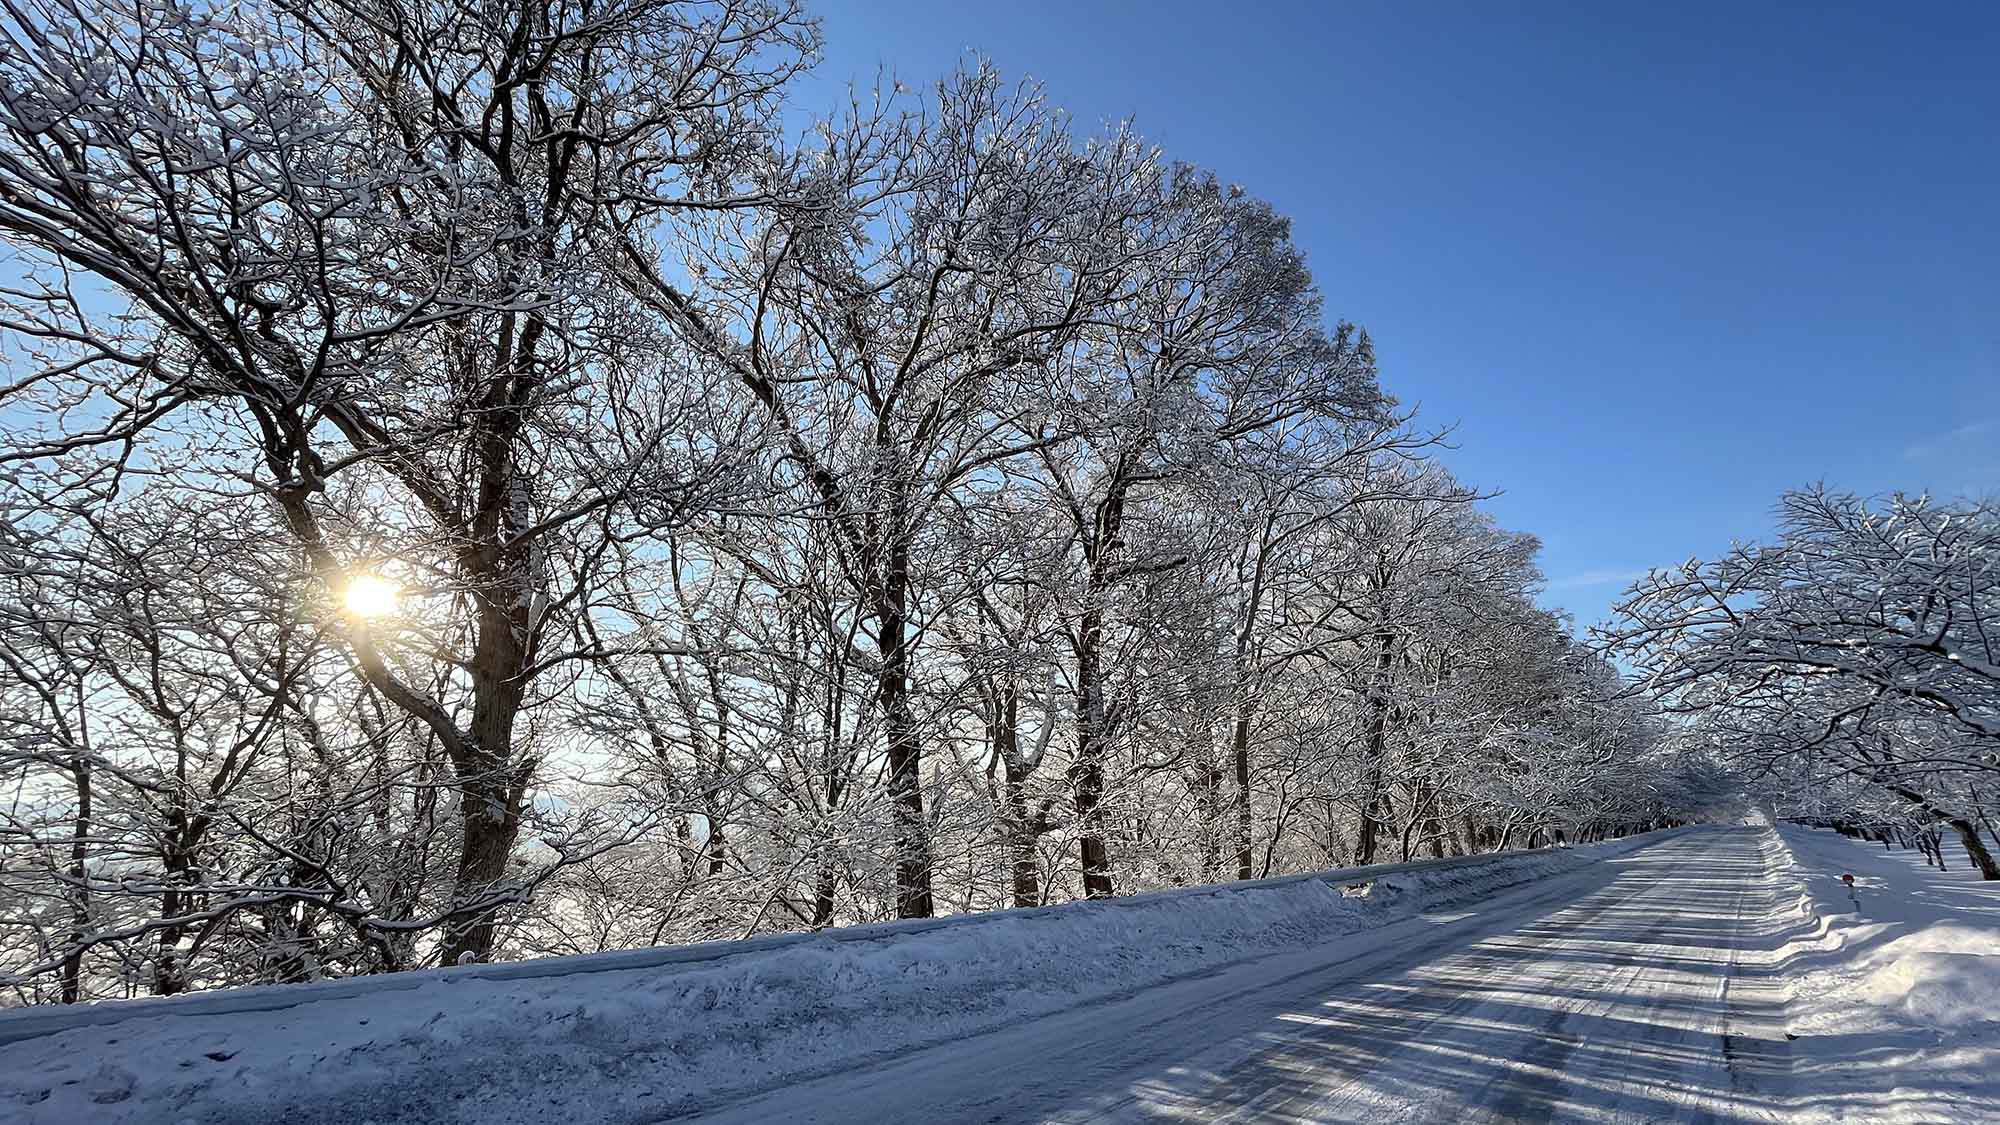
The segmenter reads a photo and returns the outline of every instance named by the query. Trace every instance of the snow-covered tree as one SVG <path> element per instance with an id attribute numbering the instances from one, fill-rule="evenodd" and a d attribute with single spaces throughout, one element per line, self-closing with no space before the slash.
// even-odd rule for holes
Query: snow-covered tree
<path id="1" fill-rule="evenodd" d="M 1816 487 L 1787 493 L 1779 507 L 1779 538 L 1770 545 L 1740 545 L 1721 558 L 1657 572 L 1635 586 L 1603 639 L 1635 666 L 1672 710 L 1695 716 L 1710 742 L 1755 774 L 1783 773 L 1804 788 L 1796 797 L 1818 807 L 1828 786 L 1855 777 L 1925 817 L 1950 824 L 1989 880 L 2000 872 L 1976 831 L 2000 778 L 2000 512 L 1990 503 L 1895 495 L 1873 501 Z"/>
<path id="2" fill-rule="evenodd" d="M 781 97 L 818 49 L 817 25 L 789 0 L 257 0 L 243 5 L 23 0 L 0 23 L 0 781 L 0 971 L 18 999 L 78 1000 L 1039 904 L 1171 885 L 1617 830 L 1671 815 L 1659 796 L 1677 768 L 1649 714 L 1537 607 L 1533 539 L 1494 527 L 1379 383 L 1373 340 L 1326 314 L 1285 219 L 1249 193 L 1169 160 L 1128 125 L 1081 132 L 1035 88 L 976 65 L 919 94 L 885 89 L 787 137 Z M 1979 800 L 1939 763 L 1993 720 L 1964 612 L 1935 640 L 1931 616 L 1897 650 L 1927 670 L 1848 657 L 1903 686 L 1867 727 L 1924 801 Z"/>

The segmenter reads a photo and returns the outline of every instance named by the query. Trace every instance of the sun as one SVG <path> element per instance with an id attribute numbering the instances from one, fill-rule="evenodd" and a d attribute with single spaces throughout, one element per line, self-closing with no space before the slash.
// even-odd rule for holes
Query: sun
<path id="1" fill-rule="evenodd" d="M 346 587 L 343 600 L 349 614 L 360 619 L 375 619 L 393 615 L 397 610 L 398 591 L 395 584 L 378 575 L 364 573 L 353 576 Z"/>

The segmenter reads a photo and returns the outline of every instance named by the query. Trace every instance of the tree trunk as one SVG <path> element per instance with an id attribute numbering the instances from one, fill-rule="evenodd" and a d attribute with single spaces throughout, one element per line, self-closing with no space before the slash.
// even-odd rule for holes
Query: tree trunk
<path id="1" fill-rule="evenodd" d="M 1982 880 L 2000 881 L 2000 866 L 1979 838 L 1973 825 L 1967 818 L 1952 815 L 1934 805 L 1919 793 L 1901 786 L 1884 783 L 1888 790 L 1952 827 L 1959 835 L 1973 864 L 1980 872 Z"/>
<path id="2" fill-rule="evenodd" d="M 2000 866 L 1979 836 L 1976 826 L 1968 818 L 1950 818 L 1946 822 L 1959 836 L 1972 863 L 1980 872 L 1983 880 L 2000 880 Z"/>
<path id="3" fill-rule="evenodd" d="M 814 907 L 810 928 L 814 930 L 824 929 L 832 924 L 835 903 L 836 875 L 834 865 L 823 860 L 819 866 L 815 884 Z"/>
<path id="4" fill-rule="evenodd" d="M 1249 737 L 1254 708 L 1246 687 L 1240 698 L 1232 730 L 1232 756 L 1235 779 L 1234 801 L 1237 878 L 1247 880 L 1253 877 L 1253 828 Z"/>
<path id="5" fill-rule="evenodd" d="M 840 750 L 840 737 L 842 713 L 835 693 L 830 691 L 826 711 L 828 732 L 825 744 L 825 776 L 824 803 L 825 815 L 830 818 L 841 808 L 847 788 L 847 763 L 852 758 Z M 832 924 L 835 907 L 834 897 L 837 881 L 837 866 L 826 853 L 822 852 L 818 860 L 811 929 L 822 929 Z"/>
<path id="6" fill-rule="evenodd" d="M 162 856 L 164 890 L 161 896 L 162 918 L 176 918 L 191 911 L 194 901 L 194 863 L 190 822 L 185 806 L 185 789 L 183 784 L 175 788 L 166 817 Z M 172 996 L 185 991 L 189 985 L 187 966 L 181 946 L 188 928 L 185 924 L 175 923 L 163 927 L 158 934 L 157 958 L 154 968 L 153 991 L 156 996 Z"/>
<path id="7" fill-rule="evenodd" d="M 481 755 L 485 763 L 478 774 L 460 780 L 460 817 L 462 841 L 454 884 L 454 901 L 461 906 L 480 904 L 446 926 L 441 952 L 444 965 L 490 961 L 497 931 L 496 913 L 501 904 L 494 895 L 494 888 L 505 879 L 519 829 L 528 770 L 524 764 L 511 769 L 503 758 Z"/>
<path id="8" fill-rule="evenodd" d="M 1356 865 L 1372 864 L 1377 853 L 1388 727 L 1389 705 L 1388 679 L 1394 662 L 1394 633 L 1385 629 L 1378 633 L 1378 653 L 1374 680 L 1369 697 L 1369 719 L 1366 750 L 1367 765 L 1364 780 L 1364 798 L 1356 857 Z"/>
<path id="9" fill-rule="evenodd" d="M 1012 860 L 1012 894 L 1013 906 L 1017 908 L 1030 908 L 1042 905 L 1039 878 L 1039 858 L 1035 838 L 1025 833 L 1015 838 Z"/>
<path id="10" fill-rule="evenodd" d="M 528 665 L 529 615 L 526 587 L 512 583 L 478 595 L 478 635 L 471 669 L 473 704 L 470 726 L 452 758 L 460 795 L 461 846 L 453 891 L 455 906 L 479 905 L 448 923 L 440 952 L 445 965 L 491 960 L 496 933 L 497 887 L 505 878 L 518 836 L 533 762 L 514 760 L 514 729 L 527 685 L 522 674 Z"/>
<path id="11" fill-rule="evenodd" d="M 1105 496 L 1097 505 L 1095 520 L 1078 528 L 1084 540 L 1088 566 L 1084 603 L 1075 646 L 1077 673 L 1075 692 L 1076 757 L 1070 772 L 1077 819 L 1081 871 L 1086 898 L 1109 898 L 1114 892 L 1102 803 L 1105 784 L 1103 763 L 1111 725 L 1102 678 L 1102 651 L 1105 620 L 1104 597 L 1112 581 L 1113 556 L 1120 550 L 1124 507 L 1129 486 L 1122 457 Z"/>
<path id="12" fill-rule="evenodd" d="M 1013 906 L 1018 908 L 1042 906 L 1039 876 L 1038 839 L 1047 828 L 1046 811 L 1040 815 L 1030 812 L 1026 786 L 1028 771 L 1019 753 L 1015 701 L 1011 698 L 993 733 L 999 743 L 1004 778 L 1005 826 L 1009 846 Z"/>
<path id="13" fill-rule="evenodd" d="M 923 805 L 921 770 L 923 747 L 910 702 L 911 659 L 906 636 L 909 562 L 907 547 L 899 543 L 891 548 L 882 601 L 878 614 L 882 668 L 878 682 L 888 743 L 889 784 L 897 852 L 897 916 L 904 918 L 932 917 L 934 913 L 932 864 L 927 822 Z"/>
<path id="14" fill-rule="evenodd" d="M 1076 696 L 1077 750 L 1069 775 L 1076 809 L 1081 870 L 1086 898 L 1110 898 L 1114 893 L 1102 806 L 1104 787 L 1103 757 L 1104 725 L 1103 694 L 1099 683 L 1103 616 L 1094 596 L 1083 612 L 1077 647 L 1078 666 Z"/>
<path id="15" fill-rule="evenodd" d="M 1215 749 L 1210 741 L 1197 765 L 1197 783 L 1201 814 L 1202 881 L 1216 884 L 1223 879 L 1223 789 L 1224 772 L 1213 756 Z"/>
<path id="16" fill-rule="evenodd" d="M 92 830 L 93 792 L 90 761 L 82 752 L 72 756 L 70 766 L 76 797 L 76 807 L 70 853 L 69 875 L 72 881 L 67 893 L 71 909 L 70 951 L 63 959 L 59 972 L 61 1003 L 78 1003 L 82 998 L 81 972 L 83 960 L 82 945 L 89 935 L 90 909 L 88 882 L 88 846 Z"/>
<path id="17" fill-rule="evenodd" d="M 1039 878 L 1038 825 L 1028 810 L 1024 787 L 1010 776 L 1008 783 L 1009 816 L 1012 820 L 1010 836 L 1012 903 L 1017 908 L 1042 906 Z"/>
<path id="18" fill-rule="evenodd" d="M 529 684 L 533 637 L 532 608 L 538 591 L 528 545 L 503 542 L 502 522 L 512 478 L 508 449 L 512 428 L 490 431 L 479 445 L 481 472 L 477 509 L 460 558 L 474 584 L 475 634 L 473 652 L 465 667 L 472 695 L 470 726 L 460 730 L 444 706 L 399 682 L 364 629 L 350 640 L 367 683 L 404 711 L 429 726 L 446 748 L 459 797 L 460 851 L 451 895 L 455 913 L 445 924 L 439 953 L 444 964 L 490 960 L 495 936 L 496 885 L 504 878 L 517 839 L 534 762 L 515 760 L 514 727 Z M 304 486 L 292 485 L 274 491 L 288 524 L 305 551 L 316 573 L 329 584 L 342 580 L 342 566 L 323 538 Z M 288 455 L 281 448 L 269 454 L 280 479 L 290 477 Z"/>
<path id="19" fill-rule="evenodd" d="M 905 642 L 904 589 L 902 581 L 891 579 L 885 605 L 878 612 L 882 666 L 878 679 L 878 693 L 883 712 L 889 768 L 888 790 L 891 801 L 896 851 L 896 886 L 897 910 L 899 918 L 924 918 L 934 916 L 931 857 L 921 784 L 922 742 L 909 701 L 909 653 Z M 906 559 L 896 569 L 906 569 Z"/>
<path id="20" fill-rule="evenodd" d="M 1257 689 L 1256 645 L 1268 560 L 1277 513 L 1273 510 L 1264 515 L 1255 545 L 1235 640 L 1233 697 L 1235 705 L 1231 744 L 1235 781 L 1235 836 L 1238 879 L 1253 877 L 1253 826 L 1250 757 L 1250 731 L 1258 708 Z M 1238 560 L 1238 581 L 1243 579 L 1243 560 Z"/>
<path id="21" fill-rule="evenodd" d="M 1996 844 L 2000 844 L 2000 827 L 1996 827 L 1987 815 L 1987 806 L 1985 800 L 1978 789 L 1972 788 L 1969 792 L 1974 811 L 1974 815 L 1971 819 L 1977 824 L 1984 827 L 1988 836 L 1994 840 Z"/>

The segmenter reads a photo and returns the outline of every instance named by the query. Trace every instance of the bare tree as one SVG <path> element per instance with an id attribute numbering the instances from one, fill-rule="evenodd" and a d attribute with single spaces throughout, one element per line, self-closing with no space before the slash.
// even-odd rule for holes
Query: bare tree
<path id="1" fill-rule="evenodd" d="M 667 519 L 699 489 L 655 453 L 683 424 L 684 396 L 650 389 L 663 344 L 617 287 L 617 248 L 685 212 L 759 203 L 752 181 L 777 90 L 813 47 L 813 27 L 788 5 L 528 0 L 477 9 L 419 0 L 281 1 L 220 11 L 39 0 L 9 7 L 0 117 L 0 232 L 20 253 L 28 281 L 8 291 L 5 330 L 35 365 L 3 392 L 36 422 L 14 431 L 12 459 L 131 444 L 164 419 L 197 415 L 229 450 L 214 470 L 252 481 L 277 508 L 323 590 L 373 565 L 454 613 L 436 673 L 409 674 L 419 654 L 384 630 L 350 629 L 345 638 L 368 685 L 428 727 L 448 755 L 460 793 L 458 915 L 440 949 L 444 960 L 485 958 L 537 762 L 518 737 L 535 679 L 571 654 L 544 649 L 550 616 L 573 599 L 594 547 L 611 516 Z"/>
<path id="2" fill-rule="evenodd" d="M 724 272 L 729 297 L 698 306 L 656 273 L 645 273 L 662 305 L 678 311 L 745 387 L 776 428 L 799 492 L 835 530 L 842 572 L 865 607 L 898 841 L 898 911 L 903 916 L 929 916 L 934 910 L 922 784 L 925 739 L 913 694 L 924 575 L 920 550 L 953 491 L 975 486 L 981 475 L 1065 437 L 1060 419 L 1038 418 L 1040 400 L 1018 393 L 1066 351 L 1082 326 L 1126 280 L 1131 258 L 1126 236 L 1157 172 L 1151 152 L 1122 132 L 1082 147 L 1033 89 L 1011 91 L 988 69 L 940 84 L 928 118 L 856 113 L 829 127 L 801 164 L 813 172 L 796 193 L 819 202 L 740 233 L 738 255 L 699 266 Z"/>
<path id="3" fill-rule="evenodd" d="M 1329 335 L 1321 324 L 1319 300 L 1284 220 L 1265 205 L 1197 170 L 1177 166 L 1163 182 L 1144 229 L 1149 248 L 1128 289 L 1057 373 L 1056 394 L 1077 413 L 1078 441 L 1039 449 L 1045 479 L 1080 555 L 1075 625 L 1069 630 L 1074 664 L 1076 748 L 1072 767 L 1084 885 L 1091 898 L 1114 890 L 1102 820 L 1104 757 L 1127 717 L 1110 703 L 1116 691 L 1106 669 L 1112 602 L 1122 585 L 1191 563 L 1171 517 L 1147 521 L 1149 494 L 1198 495 L 1229 461 L 1293 457 L 1282 489 L 1297 490 L 1312 473 L 1303 462 L 1356 460 L 1354 433 L 1376 437 L 1396 424 L 1376 385 L 1368 335 L 1342 323 Z M 1274 524 L 1299 525 L 1274 512 Z"/>
<path id="4" fill-rule="evenodd" d="M 789 0 L 259 0 L 225 10 L 116 0 L 0 0 L 0 781 L 0 979 L 22 1000 L 78 1000 L 676 941 L 1064 900 L 1307 867 L 1616 829 L 1660 811 L 1672 769 L 1647 712 L 1534 605 L 1533 540 L 1494 528 L 1378 385 L 1372 340 L 1323 312 L 1285 220 L 1252 196 L 1164 158 L 1123 125 L 1085 137 L 1037 91 L 976 67 L 915 96 L 889 92 L 784 139 L 778 99 L 818 47 L 817 26 Z M 1986 573 L 1951 563 L 1930 579 L 1939 599 L 1879 627 L 1901 662 L 1850 660 L 1824 700 L 1870 710 L 1841 727 L 1841 764 L 1976 817 L 1980 792 L 1947 764 L 1992 718 L 1975 644 L 1988 608 L 1956 591 Z M 1954 524 L 1923 525 L 1947 554 L 1971 543 Z"/>

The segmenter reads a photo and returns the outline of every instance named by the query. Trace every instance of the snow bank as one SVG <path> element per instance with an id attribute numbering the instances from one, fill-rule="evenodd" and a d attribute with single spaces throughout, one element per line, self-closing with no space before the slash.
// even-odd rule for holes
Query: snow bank
<path id="1" fill-rule="evenodd" d="M 1914 851 L 1890 851 L 1827 831 L 1781 824 L 1773 838 L 1780 848 L 1776 870 L 1795 885 L 1804 922 L 1778 959 L 1786 975 L 1795 1085 L 1800 1119 L 1904 1122 L 2000 1120 L 2000 950 L 2000 884 L 1982 883 L 1961 856 L 1954 855 L 1953 871 L 1938 872 L 1924 866 Z M 1857 878 L 1853 899 L 1839 878 L 1844 872 Z"/>
<path id="2" fill-rule="evenodd" d="M 1826 831 L 1785 824 L 1774 837 L 1782 847 L 1779 873 L 1797 887 L 1799 908 L 1813 924 L 1809 931 L 1796 935 L 1789 949 L 1794 1032 L 1809 1034 L 1851 1033 L 1897 1027 L 1945 1028 L 2000 1018 L 2000 886 L 1978 884 L 1967 864 L 1957 872 L 1935 872 L 1912 861 L 1912 852 L 1892 853 Z M 1856 877 L 1852 894 L 1840 879 L 1846 873 Z"/>
<path id="3" fill-rule="evenodd" d="M 1910 1023 L 1944 1030 L 2000 1018 L 2000 931 L 1940 923 L 1893 941 L 1862 960 L 1869 969 L 1856 988 L 1857 1001 L 1892 1010 Z"/>
<path id="4" fill-rule="evenodd" d="M 1780 883 L 1809 928 L 1791 933 L 1788 944 L 1794 954 L 1807 949 L 1826 950 L 1839 946 L 1841 936 L 1835 933 L 1836 921 L 1845 918 L 1851 920 L 1857 909 L 1860 890 L 1867 889 L 1872 896 L 1875 889 L 1858 882 L 1853 898 L 1838 877 L 1845 872 L 1838 864 L 1816 856 L 1813 861 L 1802 860 L 1794 845 L 1798 832 L 1817 831 L 1773 823 L 1764 848 L 1766 865 Z"/>
<path id="5" fill-rule="evenodd" d="M 402 975 L 391 989 L 318 996 L 275 1010 L 182 1014 L 168 1001 L 118 1022 L 27 1038 L 0 1048 L 0 1118 L 25 1123 L 127 1123 L 233 1120 L 308 1123 L 650 1121 L 888 1053 L 898 1053 L 1358 931 L 1576 868 L 1658 839 L 1658 834 L 1609 844 L 1151 894 L 1131 898 L 744 943 L 740 954 L 719 943 L 702 959 L 607 971 L 603 958 L 551 959 L 530 979 L 501 979 L 458 970 Z"/>

